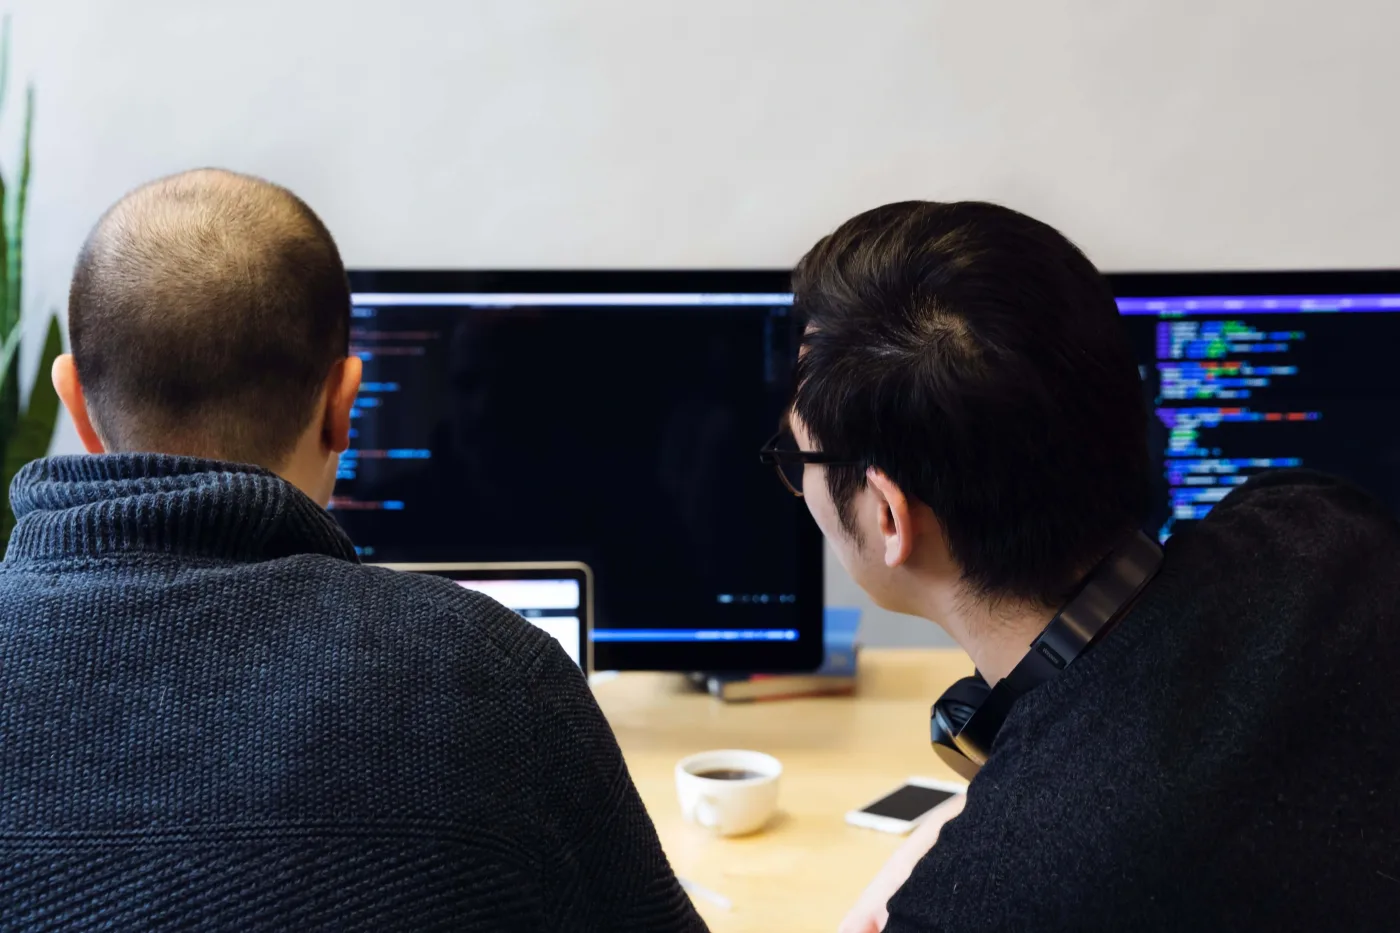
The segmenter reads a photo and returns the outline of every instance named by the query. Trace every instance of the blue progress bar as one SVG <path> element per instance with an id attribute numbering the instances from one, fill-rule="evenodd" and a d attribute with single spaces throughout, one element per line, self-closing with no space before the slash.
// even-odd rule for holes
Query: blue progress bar
<path id="1" fill-rule="evenodd" d="M 596 642 L 680 642 L 703 641 L 792 641 L 798 639 L 798 632 L 794 630 L 725 630 L 721 629 L 687 630 L 605 629 L 595 629 L 592 633 L 592 640 Z"/>

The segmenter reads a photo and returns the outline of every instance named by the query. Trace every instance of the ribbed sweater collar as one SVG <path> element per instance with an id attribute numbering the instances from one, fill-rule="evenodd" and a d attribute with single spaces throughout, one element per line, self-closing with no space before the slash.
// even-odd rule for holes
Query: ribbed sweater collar
<path id="1" fill-rule="evenodd" d="M 139 553 L 245 561 L 260 561 L 302 553 L 320 554 L 355 561 L 354 546 L 329 515 L 294 486 L 258 467 L 155 454 L 56 457 L 34 462 L 17 473 L 9 494 L 17 521 L 5 558 L 8 563 L 119 556 Z"/>

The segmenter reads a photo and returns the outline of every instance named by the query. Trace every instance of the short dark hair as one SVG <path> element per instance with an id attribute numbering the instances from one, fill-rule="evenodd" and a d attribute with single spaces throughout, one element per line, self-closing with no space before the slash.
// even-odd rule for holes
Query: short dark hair
<path id="1" fill-rule="evenodd" d="M 1138 369 L 1109 286 L 1085 255 L 1054 228 L 1012 210 L 987 203 L 902 202 L 861 213 L 818 243 L 802 260 L 793 276 L 797 316 L 804 329 L 793 409 L 820 450 L 883 470 L 904 493 L 928 505 L 938 519 L 972 596 L 1056 604 L 1087 569 L 1144 520 L 1149 476 L 1145 406 Z M 830 467 L 826 479 L 847 533 L 855 533 L 850 501 L 866 480 L 863 468 Z"/>
<path id="2" fill-rule="evenodd" d="M 71 284 L 68 323 L 75 363 L 95 428 L 111 450 L 187 453 L 276 467 L 289 455 L 314 415 L 316 401 L 334 364 L 347 356 L 351 299 L 345 270 L 333 238 L 315 213 L 290 191 L 260 179 L 219 170 L 199 170 L 159 180 L 128 194 L 101 218 L 82 248 Z"/>

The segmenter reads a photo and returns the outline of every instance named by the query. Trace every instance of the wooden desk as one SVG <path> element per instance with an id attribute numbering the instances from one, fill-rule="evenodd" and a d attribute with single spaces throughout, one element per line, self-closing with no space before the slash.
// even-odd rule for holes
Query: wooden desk
<path id="1" fill-rule="evenodd" d="M 831 932 L 903 838 L 846 825 L 845 812 L 865 804 L 912 774 L 957 779 L 930 750 L 928 735 L 929 706 L 949 683 L 972 672 L 972 664 L 960 650 L 882 649 L 861 652 L 859 693 L 854 698 L 820 698 L 728 705 L 692 689 L 680 675 L 626 674 L 596 686 L 597 697 L 615 731 L 636 784 L 677 874 L 722 894 L 734 903 L 728 912 L 699 899 L 695 904 L 714 931 Z M 717 748 L 749 748 L 775 755 L 784 765 L 778 816 L 768 829 L 750 837 L 724 839 L 683 821 L 676 795 L 673 766 L 687 754 Z"/>

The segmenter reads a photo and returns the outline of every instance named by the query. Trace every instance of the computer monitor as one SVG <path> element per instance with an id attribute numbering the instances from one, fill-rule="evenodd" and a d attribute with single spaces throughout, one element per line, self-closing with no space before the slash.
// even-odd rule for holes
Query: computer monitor
<path id="1" fill-rule="evenodd" d="M 1204 517 L 1212 506 L 1253 475 L 1272 469 L 1303 466 L 1354 480 L 1400 513 L 1400 431 L 1395 430 L 1400 409 L 1400 368 L 1395 361 L 1400 342 L 1400 272 L 1263 273 L 1122 274 L 1109 276 L 1138 355 L 1153 416 L 1149 423 L 1155 490 L 1148 530 L 1164 540 Z"/>
<path id="2" fill-rule="evenodd" d="M 342 459 L 333 511 L 368 561 L 378 563 L 536 561 L 580 561 L 592 567 L 594 586 L 593 658 L 596 669 L 805 671 L 822 661 L 822 539 L 805 508 L 757 458 L 789 400 L 796 339 L 785 272 L 353 272 L 352 352 L 364 361 L 364 384 L 353 413 L 352 447 Z"/>

